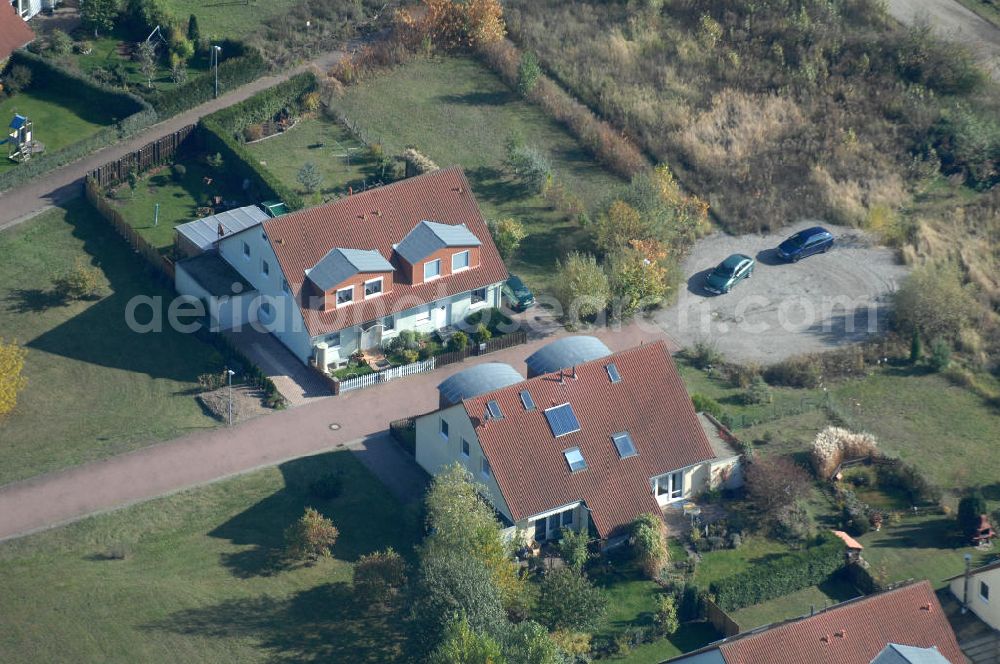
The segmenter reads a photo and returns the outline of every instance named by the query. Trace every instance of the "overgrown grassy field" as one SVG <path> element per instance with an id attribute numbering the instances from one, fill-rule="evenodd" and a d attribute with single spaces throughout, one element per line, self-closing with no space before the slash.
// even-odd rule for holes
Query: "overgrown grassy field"
<path id="1" fill-rule="evenodd" d="M 24 370 L 29 383 L 19 396 L 17 408 L 0 425 L 0 484 L 125 452 L 156 441 L 215 426 L 215 422 L 201 410 L 192 395 L 198 374 L 221 368 L 222 358 L 193 336 L 170 331 L 140 335 L 127 329 L 124 307 L 133 296 L 148 295 L 169 301 L 173 294 L 150 278 L 143 263 L 94 211 L 79 200 L 0 234 L 0 337 L 15 340 L 29 349 Z M 80 260 L 100 268 L 105 283 L 103 296 L 99 300 L 62 303 L 53 294 L 53 280 Z"/>
<path id="2" fill-rule="evenodd" d="M 6 137 L 7 127 L 17 112 L 33 122 L 33 138 L 45 145 L 47 152 L 52 152 L 87 138 L 112 123 L 113 119 L 108 110 L 97 107 L 81 105 L 70 90 L 57 90 L 35 87 L 0 101 L 0 120 Z M 8 159 L 8 144 L 0 145 L 0 173 L 16 168 L 18 164 Z"/>
<path id="3" fill-rule="evenodd" d="M 0 649 L 6 662 L 56 661 L 131 662 L 145 661 L 252 662 L 295 661 L 380 663 L 397 660 L 400 653 L 400 606 L 385 608 L 366 606 L 355 597 L 351 586 L 352 564 L 362 554 L 390 546 L 408 557 L 421 533 L 419 520 L 411 507 L 401 506 L 349 452 L 336 452 L 296 461 L 93 518 L 57 529 L 0 545 Z M 332 557 L 311 566 L 286 567 L 274 564 L 285 527 L 301 515 L 305 506 L 312 506 L 331 519 L 341 532 Z M 343 483 L 340 496 L 327 501 L 310 494 L 310 483 L 328 474 L 339 474 Z M 121 546 L 129 553 L 124 560 L 107 560 L 108 547 Z"/>
<path id="4" fill-rule="evenodd" d="M 298 181 L 297 174 L 304 164 L 310 162 L 314 164 L 323 178 L 319 192 L 325 197 L 348 195 L 349 188 L 360 192 L 364 185 L 377 181 L 389 182 L 392 178 L 391 170 L 383 175 L 371 151 L 340 125 L 321 117 L 305 117 L 288 131 L 245 146 L 249 152 L 289 187 L 308 197 L 308 193 Z"/>
<path id="5" fill-rule="evenodd" d="M 552 162 L 555 179 L 590 207 L 610 195 L 623 181 L 600 168 L 569 134 L 537 108 L 523 101 L 493 74 L 477 62 L 467 58 L 439 57 L 415 60 L 375 79 L 347 88 L 342 96 L 333 98 L 334 110 L 347 116 L 363 130 L 368 141 L 383 143 L 387 154 L 397 154 L 412 144 L 443 167 L 458 165 L 464 168 L 486 218 L 512 216 L 524 222 L 529 234 L 511 265 L 512 271 L 524 277 L 530 286 L 542 288 L 552 276 L 555 261 L 563 252 L 576 247 L 582 238 L 577 225 L 556 212 L 539 196 L 534 194 L 503 172 L 506 140 L 513 136 L 545 153 Z"/>
<path id="6" fill-rule="evenodd" d="M 175 239 L 174 226 L 201 218 L 197 208 L 209 206 L 214 195 L 242 205 L 250 203 L 233 183 L 229 182 L 223 169 L 210 168 L 200 157 L 184 159 L 178 162 L 187 170 L 183 176 L 177 177 L 169 166 L 160 168 L 143 175 L 133 193 L 127 183 L 118 186 L 108 199 L 121 211 L 132 227 L 147 241 L 163 253 L 167 253 L 172 249 Z M 159 204 L 159 217 L 155 218 L 155 205 Z"/>
<path id="7" fill-rule="evenodd" d="M 243 39 L 253 35 L 277 17 L 288 12 L 298 4 L 300 0 L 278 0 L 274 2 L 264 3 L 248 0 L 205 2 L 197 0 L 166 0 L 163 4 L 168 13 L 186 26 L 189 15 L 196 14 L 202 36 L 215 40 L 224 38 Z"/>

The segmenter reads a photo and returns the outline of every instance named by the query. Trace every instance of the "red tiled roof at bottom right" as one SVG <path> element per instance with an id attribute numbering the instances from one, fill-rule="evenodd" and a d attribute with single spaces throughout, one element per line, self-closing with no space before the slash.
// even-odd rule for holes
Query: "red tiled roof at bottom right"
<path id="1" fill-rule="evenodd" d="M 785 624 L 723 644 L 720 649 L 727 664 L 868 664 L 889 643 L 927 648 L 934 647 L 952 664 L 962 664 L 966 661 L 943 611 L 929 583 L 922 582 L 875 595 L 821 612 L 814 616 Z"/>

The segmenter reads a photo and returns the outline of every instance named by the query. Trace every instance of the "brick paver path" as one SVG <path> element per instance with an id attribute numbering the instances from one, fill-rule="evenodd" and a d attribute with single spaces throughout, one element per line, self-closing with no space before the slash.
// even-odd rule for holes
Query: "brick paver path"
<path id="1" fill-rule="evenodd" d="M 354 450 L 367 465 L 381 466 L 372 445 L 364 443 L 383 434 L 392 420 L 433 411 L 438 405 L 437 385 L 448 376 L 479 361 L 507 362 L 523 373 L 525 357 L 552 338 L 551 336 L 424 374 L 408 377 L 372 388 L 326 399 L 249 420 L 230 429 L 223 427 L 159 444 L 124 455 L 0 487 L 0 540 L 74 521 L 91 514 L 109 510 L 303 456 L 346 447 Z M 613 351 L 664 338 L 662 331 L 649 324 L 641 326 L 634 323 L 621 329 L 595 332 Z M 378 474 L 383 481 L 394 481 L 387 466 Z"/>

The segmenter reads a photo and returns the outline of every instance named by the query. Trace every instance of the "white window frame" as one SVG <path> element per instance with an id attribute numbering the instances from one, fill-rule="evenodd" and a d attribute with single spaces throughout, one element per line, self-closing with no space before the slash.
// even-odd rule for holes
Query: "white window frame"
<path id="1" fill-rule="evenodd" d="M 471 268 L 471 253 L 469 249 L 454 253 L 451 257 L 451 261 L 452 273 L 463 271 Z M 463 266 L 456 267 L 456 258 L 465 255 L 465 265 Z"/>
<path id="2" fill-rule="evenodd" d="M 490 479 L 493 477 L 491 467 L 489 461 L 484 455 L 481 459 L 480 470 L 481 475 L 485 478 Z"/>
<path id="3" fill-rule="evenodd" d="M 394 316 L 390 314 L 390 315 L 383 317 L 382 321 L 383 331 L 394 331 L 396 328 L 396 322 Z"/>
<path id="4" fill-rule="evenodd" d="M 339 348 L 341 345 L 341 332 L 339 331 L 328 335 L 322 340 L 327 343 L 329 347 L 335 348 Z"/>
<path id="5" fill-rule="evenodd" d="M 486 306 L 489 298 L 489 287 L 484 287 L 470 291 L 470 307 L 475 307 L 477 308 Z M 482 299 L 476 301 L 476 295 L 474 294 L 480 291 L 482 291 L 483 295 Z"/>
<path id="6" fill-rule="evenodd" d="M 470 457 L 471 450 L 471 446 L 468 441 L 468 440 L 463 437 L 461 440 L 461 453 L 463 457 L 468 458 Z"/>
<path id="7" fill-rule="evenodd" d="M 980 580 L 978 592 L 979 599 L 984 603 L 989 604 L 989 600 L 990 586 L 984 581 Z M 983 596 L 983 591 L 985 587 L 987 595 Z"/>
<path id="8" fill-rule="evenodd" d="M 425 262 L 423 266 L 423 277 L 424 282 L 430 281 L 441 278 L 441 274 L 442 264 L 441 259 L 436 259 Z M 437 265 L 437 273 L 430 276 L 428 276 L 428 267 L 432 265 Z"/>
<path id="9" fill-rule="evenodd" d="M 430 322 L 431 318 L 431 312 L 429 307 L 428 309 L 419 311 L 417 313 L 415 316 L 415 325 L 422 325 Z"/>
<path id="10" fill-rule="evenodd" d="M 449 440 L 449 424 L 444 418 L 440 418 L 439 427 L 439 434 L 445 441 Z"/>
<path id="11" fill-rule="evenodd" d="M 383 277 L 379 277 L 377 278 L 371 279 L 364 282 L 364 298 L 367 299 L 381 296 L 384 293 L 383 288 Z M 371 284 L 376 283 L 377 281 L 379 285 L 379 289 L 376 293 L 368 294 L 367 290 L 370 283 Z"/>
<path id="12" fill-rule="evenodd" d="M 354 286 L 347 287 L 338 289 L 337 288 L 335 297 L 336 307 L 347 306 L 354 303 Z M 351 296 L 350 299 L 345 302 L 340 302 L 340 294 L 343 292 L 349 292 Z"/>
<path id="13" fill-rule="evenodd" d="M 251 249 L 249 243 L 243 240 L 242 247 L 242 251 L 244 260 L 250 260 L 251 256 Z"/>
<path id="14" fill-rule="evenodd" d="M 268 262 L 262 258 L 261 265 L 261 272 L 264 277 L 269 277 L 270 274 L 270 270 Z"/>

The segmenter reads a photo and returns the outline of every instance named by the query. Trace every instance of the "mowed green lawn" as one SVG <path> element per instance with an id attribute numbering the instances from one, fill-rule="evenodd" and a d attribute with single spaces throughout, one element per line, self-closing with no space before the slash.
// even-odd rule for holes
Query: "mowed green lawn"
<path id="1" fill-rule="evenodd" d="M 45 144 L 46 152 L 52 152 L 87 138 L 112 123 L 113 117 L 107 109 L 80 104 L 73 96 L 72 90 L 57 90 L 36 87 L 0 101 L 0 124 L 3 130 L 3 137 L 7 136 L 8 126 L 16 113 L 26 116 L 33 122 L 33 139 Z M 0 174 L 19 165 L 7 158 L 9 145 L 4 144 L 0 146 Z"/>
<path id="2" fill-rule="evenodd" d="M 141 295 L 163 298 L 164 311 L 173 294 L 149 278 L 146 266 L 90 207 L 78 200 L 64 208 L 50 211 L 29 222 L 0 233 L 0 337 L 15 340 L 29 349 L 24 372 L 28 380 L 15 410 L 0 423 L 0 484 L 125 452 L 156 441 L 216 426 L 214 421 L 202 411 L 192 395 L 198 374 L 221 368 L 222 358 L 193 336 L 170 331 L 168 326 L 162 333 L 136 334 L 126 326 L 125 309 L 130 298 Z M 105 282 L 104 294 L 99 300 L 62 303 L 52 296 L 53 280 L 80 260 L 100 268 Z"/>
<path id="3" fill-rule="evenodd" d="M 180 20 L 186 28 L 188 17 L 192 14 L 197 15 L 201 36 L 214 40 L 225 38 L 242 39 L 257 31 L 273 17 L 286 12 L 299 3 L 300 0 L 277 0 L 265 3 L 257 0 L 164 0 L 163 5 L 170 15 Z"/>
<path id="4" fill-rule="evenodd" d="M 541 288 L 552 278 L 555 262 L 561 252 L 579 247 L 584 242 L 577 226 L 551 210 L 540 196 L 533 194 L 502 172 L 506 141 L 513 136 L 549 156 L 556 179 L 590 206 L 602 201 L 623 182 L 600 167 L 565 130 L 536 107 L 524 101 L 483 65 L 469 58 L 436 57 L 432 59 L 418 59 L 374 79 L 349 88 L 333 104 L 364 131 L 369 142 L 382 142 L 388 154 L 397 154 L 412 144 L 442 167 L 457 165 L 463 167 L 487 219 L 510 215 L 524 222 L 530 234 L 511 265 L 512 271 L 524 277 L 531 287 Z"/>
<path id="5" fill-rule="evenodd" d="M 374 608 L 356 600 L 351 586 L 352 564 L 360 555 L 391 546 L 408 557 L 422 530 L 414 508 L 400 505 L 350 452 L 342 451 L 303 459 L 96 517 L 75 524 L 0 545 L 0 653 L 4 662 L 232 662 L 295 661 L 377 663 L 396 661 L 401 649 L 400 614 L 406 607 Z M 313 506 L 332 520 L 341 533 L 331 557 L 311 567 L 285 567 L 276 563 L 285 528 L 301 515 L 305 506 Z M 326 501 L 310 494 L 310 483 L 330 473 L 342 477 L 342 493 Z M 123 561 L 106 559 L 109 546 L 123 545 L 129 554 Z"/>
<path id="6" fill-rule="evenodd" d="M 209 167 L 197 158 L 189 158 L 180 162 L 186 169 L 184 176 L 176 177 L 170 167 L 162 167 L 152 174 L 145 174 L 138 183 L 134 193 L 127 184 L 118 185 L 109 200 L 118 208 L 132 227 L 147 241 L 163 253 L 170 252 L 175 240 L 175 226 L 201 218 L 198 208 L 208 205 L 210 197 L 222 196 L 224 200 L 231 200 L 240 205 L 251 204 L 225 176 L 225 164 L 221 172 Z M 155 211 L 157 203 L 159 207 L 158 218 Z"/>
<path id="7" fill-rule="evenodd" d="M 811 586 L 772 600 L 731 612 L 730 616 L 739 624 L 742 630 L 749 630 L 758 627 L 809 614 L 813 610 L 820 610 L 829 606 L 864 595 L 842 578 L 835 577 L 818 586 Z"/>
<path id="8" fill-rule="evenodd" d="M 305 196 L 309 196 L 297 179 L 298 171 L 308 162 L 314 163 L 323 178 L 320 190 L 323 195 L 347 195 L 350 186 L 355 191 L 361 191 L 363 186 L 377 180 L 389 181 L 382 177 L 372 153 L 343 127 L 321 117 L 308 117 L 299 121 L 288 131 L 245 146 L 249 152 L 263 165 L 283 182 Z"/>

